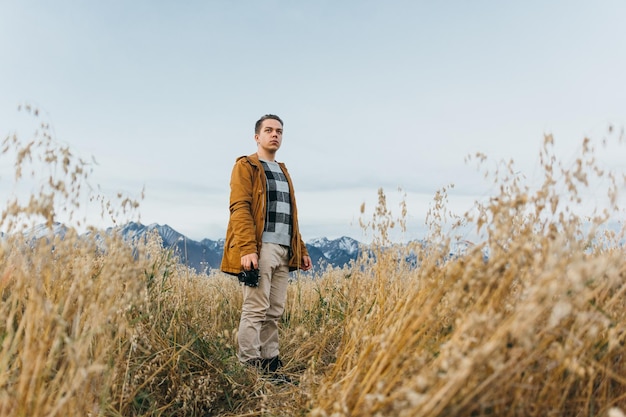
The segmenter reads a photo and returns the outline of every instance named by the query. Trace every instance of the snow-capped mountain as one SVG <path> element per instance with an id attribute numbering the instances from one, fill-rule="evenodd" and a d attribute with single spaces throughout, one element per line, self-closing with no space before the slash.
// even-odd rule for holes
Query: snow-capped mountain
<path id="1" fill-rule="evenodd" d="M 315 264 L 319 262 L 330 264 L 334 266 L 342 266 L 357 258 L 360 253 L 360 248 L 361 244 L 357 241 L 351 238 L 345 236 L 334 240 L 330 240 L 324 237 L 310 240 L 306 243 L 314 263 Z M 319 258 L 318 262 L 311 253 L 319 251 L 319 254 L 316 253 L 316 258 Z"/>
<path id="2" fill-rule="evenodd" d="M 58 222 L 54 222 L 49 228 L 46 224 L 37 225 L 30 229 L 24 231 L 24 235 L 27 239 L 32 240 L 38 240 L 42 238 L 48 238 L 51 236 L 59 236 L 62 238 L 64 238 L 68 230 L 66 226 Z"/>
<path id="3" fill-rule="evenodd" d="M 165 247 L 170 247 L 176 244 L 179 240 L 185 240 L 185 236 L 175 230 L 167 225 L 160 225 L 155 223 L 148 225 L 144 225 L 134 222 L 130 222 L 120 228 L 111 228 L 107 229 L 108 233 L 115 231 L 117 231 L 128 240 L 132 240 L 145 237 L 149 232 L 156 231 L 162 239 L 163 245 Z"/>

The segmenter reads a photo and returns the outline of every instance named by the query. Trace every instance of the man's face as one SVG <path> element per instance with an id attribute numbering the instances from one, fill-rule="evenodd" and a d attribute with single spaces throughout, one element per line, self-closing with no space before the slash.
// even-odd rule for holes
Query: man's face
<path id="1" fill-rule="evenodd" d="M 280 148 L 282 141 L 283 128 L 281 123 L 274 119 L 267 119 L 262 122 L 260 133 L 255 135 L 255 139 L 261 148 L 271 153 L 275 153 Z"/>

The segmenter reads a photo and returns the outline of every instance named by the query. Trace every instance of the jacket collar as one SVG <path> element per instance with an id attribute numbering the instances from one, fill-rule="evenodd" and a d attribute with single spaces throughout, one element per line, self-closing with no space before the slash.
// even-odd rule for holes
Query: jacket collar
<path id="1" fill-rule="evenodd" d="M 262 167 L 261 162 L 257 153 L 255 153 L 247 156 L 243 156 L 238 159 L 244 158 L 248 158 L 246 159 L 253 165 L 260 168 Z M 282 167 L 284 168 L 284 164 L 282 162 L 274 161 L 277 163 Z"/>

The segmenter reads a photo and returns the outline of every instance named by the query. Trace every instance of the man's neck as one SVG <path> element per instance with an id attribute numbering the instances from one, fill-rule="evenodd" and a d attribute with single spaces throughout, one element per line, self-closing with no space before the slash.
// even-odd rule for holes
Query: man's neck
<path id="1" fill-rule="evenodd" d="M 271 153 L 259 151 L 257 151 L 257 154 L 260 159 L 268 161 L 275 162 L 275 153 Z"/>

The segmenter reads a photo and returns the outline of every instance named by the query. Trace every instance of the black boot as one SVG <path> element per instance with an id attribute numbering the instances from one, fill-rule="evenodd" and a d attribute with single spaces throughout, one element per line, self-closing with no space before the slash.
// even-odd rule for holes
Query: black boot
<path id="1" fill-rule="evenodd" d="M 278 368 L 282 368 L 283 364 L 281 360 L 280 360 L 278 356 L 275 356 L 275 357 L 267 359 L 262 359 L 262 365 L 265 370 L 272 373 L 277 372 Z"/>
<path id="2" fill-rule="evenodd" d="M 275 357 L 267 359 L 262 359 L 262 367 L 265 372 L 269 375 L 269 380 L 273 382 L 278 384 L 287 383 L 292 383 L 292 380 L 286 375 L 278 372 L 279 369 L 282 368 L 283 364 L 279 357 L 275 355 Z"/>

